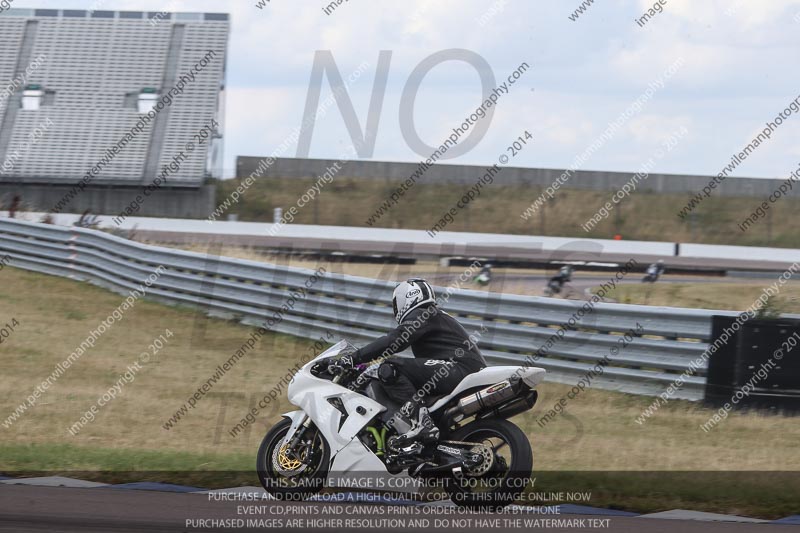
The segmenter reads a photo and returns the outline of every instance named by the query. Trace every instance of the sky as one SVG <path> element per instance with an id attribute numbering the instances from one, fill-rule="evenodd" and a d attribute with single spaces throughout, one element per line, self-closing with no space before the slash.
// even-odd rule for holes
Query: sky
<path id="1" fill-rule="evenodd" d="M 478 121 L 485 134 L 473 148 L 444 163 L 490 165 L 526 130 L 534 138 L 508 165 L 527 167 L 635 172 L 652 159 L 651 173 L 714 175 L 719 171 L 800 94 L 800 70 L 797 65 L 800 36 L 800 1 L 776 0 L 662 0 L 662 10 L 641 26 L 636 21 L 656 2 L 632 0 L 598 0 L 574 18 L 580 0 L 405 0 L 346 0 L 328 15 L 322 10 L 331 0 L 62 0 L 14 1 L 14 7 L 24 7 L 231 13 L 225 101 L 225 176 L 233 175 L 236 156 L 297 155 L 297 143 L 286 142 L 302 123 L 315 56 L 328 50 L 344 78 L 359 70 L 361 75 L 346 88 L 362 130 L 366 123 L 381 51 L 392 51 L 373 150 L 363 149 L 354 159 L 417 162 L 430 154 L 409 145 L 401 130 L 401 115 L 411 116 L 419 138 L 430 146 L 439 146 L 483 101 L 482 80 L 494 78 L 499 85 L 523 62 L 531 66 L 493 107 L 494 113 Z M 793 114 L 733 172 L 734 176 L 777 178 L 787 176 L 800 162 L 800 116 Z M 337 105 L 329 105 L 325 114 L 316 121 L 308 153 L 311 158 L 337 158 L 351 150 L 353 142 Z M 432 66 L 415 92 L 405 87 L 414 69 L 435 53 L 449 59 Z M 454 59 L 453 49 L 467 50 L 483 64 L 480 73 L 472 63 Z M 328 77 L 323 78 L 320 103 L 332 95 Z M 596 144 L 612 121 L 620 126 Z M 400 101 L 413 95 L 413 112 Z"/>

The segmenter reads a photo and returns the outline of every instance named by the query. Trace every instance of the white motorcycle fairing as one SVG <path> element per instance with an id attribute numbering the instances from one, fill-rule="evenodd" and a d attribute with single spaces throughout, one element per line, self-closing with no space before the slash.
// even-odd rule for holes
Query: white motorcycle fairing
<path id="1" fill-rule="evenodd" d="M 283 442 L 289 442 L 307 415 L 314 423 L 328 443 L 332 462 L 331 472 L 351 472 L 358 471 L 385 472 L 386 468 L 383 462 L 356 437 L 378 413 L 386 411 L 386 407 L 366 396 L 327 380 L 312 376 L 310 368 L 321 359 L 334 357 L 349 345 L 345 340 L 327 350 L 305 365 L 297 372 L 287 388 L 288 399 L 291 403 L 300 407 L 301 411 L 290 412 L 282 415 L 292 420 L 292 424 Z M 346 417 L 334 404 L 339 402 L 347 415 Z"/>
<path id="2" fill-rule="evenodd" d="M 331 472 L 343 473 L 368 471 L 374 473 L 387 471 L 384 463 L 356 437 L 376 415 L 386 410 L 386 407 L 366 396 L 327 380 L 315 377 L 311 372 L 312 366 L 322 359 L 334 357 L 350 346 L 349 342 L 341 341 L 310 361 L 297 372 L 287 388 L 288 400 L 302 410 L 283 414 L 292 421 L 283 443 L 290 442 L 307 415 L 325 438 L 330 448 Z M 439 399 L 429 410 L 433 412 L 443 407 L 453 398 L 472 388 L 485 388 L 516 375 L 532 388 L 543 380 L 546 370 L 537 367 L 495 366 L 485 368 L 464 378 L 450 394 Z M 333 403 L 338 403 L 347 414 L 346 417 Z"/>

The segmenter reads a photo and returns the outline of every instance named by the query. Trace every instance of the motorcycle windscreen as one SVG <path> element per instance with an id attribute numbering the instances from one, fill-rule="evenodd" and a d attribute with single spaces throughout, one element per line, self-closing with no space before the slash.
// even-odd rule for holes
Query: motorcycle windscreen
<path id="1" fill-rule="evenodd" d="M 352 346 L 347 340 L 342 340 L 337 343 L 326 350 L 319 354 L 308 363 L 306 364 L 310 364 L 322 359 L 336 356 L 344 350 L 344 349 Z"/>

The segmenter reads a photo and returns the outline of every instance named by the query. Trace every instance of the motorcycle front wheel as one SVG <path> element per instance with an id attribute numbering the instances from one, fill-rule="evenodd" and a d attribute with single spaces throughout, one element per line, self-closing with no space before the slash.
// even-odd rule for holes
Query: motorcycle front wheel
<path id="1" fill-rule="evenodd" d="M 488 419 L 472 422 L 459 429 L 450 436 L 450 440 L 481 444 L 491 449 L 492 457 L 491 467 L 481 473 L 467 472 L 459 477 L 454 476 L 447 479 L 446 490 L 454 503 L 461 507 L 491 511 L 497 510 L 513 503 L 531 483 L 531 477 L 533 466 L 533 457 L 530 443 L 524 432 L 506 419 Z"/>
<path id="2" fill-rule="evenodd" d="M 292 424 L 291 420 L 284 418 L 274 426 L 265 436 L 259 448 L 257 459 L 257 470 L 260 483 L 267 491 L 278 499 L 289 500 L 303 500 L 319 492 L 323 487 L 328 474 L 330 459 L 330 450 L 326 441 L 315 427 L 308 428 L 302 440 L 305 444 L 297 456 L 290 453 L 284 439 Z"/>

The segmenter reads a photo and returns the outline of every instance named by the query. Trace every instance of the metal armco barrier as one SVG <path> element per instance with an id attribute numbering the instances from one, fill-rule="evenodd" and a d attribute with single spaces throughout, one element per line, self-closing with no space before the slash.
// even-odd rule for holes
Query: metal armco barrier
<path id="1" fill-rule="evenodd" d="M 394 283 L 327 272 L 309 288 L 305 285 L 313 271 L 145 245 L 97 231 L 4 219 L 0 221 L 0 254 L 11 257 L 10 266 L 93 283 L 123 294 L 137 287 L 161 264 L 166 270 L 147 292 L 148 297 L 168 303 L 196 306 L 213 316 L 229 318 L 251 326 L 261 325 L 285 304 L 292 289 L 304 288 L 307 294 L 271 330 L 316 340 L 327 332 L 358 343 L 375 338 L 394 325 L 390 302 Z M 545 355 L 532 364 L 545 368 L 549 380 L 573 385 L 607 355 L 610 361 L 589 386 L 643 395 L 659 395 L 685 371 L 705 350 L 711 333 L 711 315 L 736 315 L 732 312 L 602 303 L 596 303 L 593 310 L 583 315 Z M 534 353 L 587 302 L 454 289 L 442 308 L 460 320 L 470 332 L 486 328 L 477 344 L 492 364 L 519 364 Z M 702 367 L 696 374 L 685 379 L 684 386 L 674 397 L 695 400 L 703 398 L 706 370 Z M 638 325 L 643 326 L 639 336 L 624 349 L 613 350 L 624 333 Z"/>

